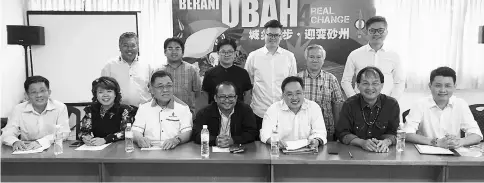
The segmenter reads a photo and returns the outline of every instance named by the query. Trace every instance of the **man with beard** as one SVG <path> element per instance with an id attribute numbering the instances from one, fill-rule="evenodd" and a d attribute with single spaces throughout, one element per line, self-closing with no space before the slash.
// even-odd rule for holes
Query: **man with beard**
<path id="1" fill-rule="evenodd" d="M 341 85 L 347 97 L 350 97 L 360 92 L 357 87 L 353 88 L 352 85 L 352 81 L 355 73 L 357 73 L 362 69 L 368 66 L 373 66 L 379 68 L 383 73 L 385 77 L 385 84 L 381 92 L 398 100 L 404 91 L 405 85 L 405 79 L 399 55 L 393 51 L 384 46 L 384 41 L 388 33 L 386 18 L 380 16 L 376 16 L 370 18 L 366 23 L 365 29 L 366 27 L 368 44 L 361 47 L 351 52 L 347 59 L 341 82 Z"/>
<path id="2" fill-rule="evenodd" d="M 133 131 L 134 141 L 140 148 L 148 148 L 153 146 L 157 146 L 164 150 L 175 148 L 177 146 L 190 140 L 192 128 L 192 115 L 187 105 L 173 95 L 174 83 L 170 74 L 164 71 L 157 71 L 151 76 L 150 85 L 150 91 L 153 97 L 152 101 L 141 105 L 140 106 L 135 117 L 135 121 L 133 124 Z"/>
<path id="3" fill-rule="evenodd" d="M 152 71 L 151 66 L 147 63 L 141 62 L 138 56 L 139 46 L 138 48 L 139 42 L 136 33 L 130 32 L 125 32 L 119 38 L 119 49 L 122 55 L 108 61 L 102 70 L 101 75 L 115 78 L 119 83 L 123 100 L 120 102 L 123 104 L 137 106 L 150 100 L 151 96 L 148 90 L 149 77 Z"/>
<path id="4" fill-rule="evenodd" d="M 305 98 L 316 102 L 321 107 L 328 136 L 328 140 L 333 141 L 334 139 L 334 132 L 335 124 L 339 119 L 339 115 L 342 104 L 344 101 L 343 95 L 336 77 L 332 74 L 323 70 L 322 69 L 326 55 L 326 52 L 321 45 L 314 44 L 308 46 L 305 50 L 305 57 L 307 61 L 307 69 L 298 73 L 298 77 L 302 78 L 304 82 Z"/>
<path id="5" fill-rule="evenodd" d="M 49 87 L 49 81 L 45 78 L 41 76 L 30 76 L 24 83 L 24 87 L 28 100 L 15 106 L 11 115 L 8 120 L 7 125 L 2 130 L 2 142 L 8 146 L 12 146 L 14 151 L 20 151 L 31 150 L 43 147 L 49 147 L 54 141 L 54 135 L 56 131 L 56 126 L 59 125 L 60 129 L 65 140 L 70 132 L 69 125 L 67 108 L 65 104 L 50 98 L 51 91 Z"/>
<path id="6" fill-rule="evenodd" d="M 291 76 L 283 80 L 281 87 L 283 94 L 283 100 L 277 101 L 268 108 L 264 116 L 262 127 L 260 131 L 260 136 L 261 142 L 269 144 L 271 143 L 271 135 L 275 130 L 280 137 L 278 145 L 282 148 L 287 147 L 285 142 L 298 140 L 307 139 L 311 148 L 316 148 L 327 143 L 327 134 L 321 109 L 317 103 L 313 101 L 304 98 L 304 86 L 302 78 Z"/>
<path id="7" fill-rule="evenodd" d="M 400 119 L 399 117 L 400 111 L 398 103 L 394 98 L 380 93 L 384 82 L 384 75 L 377 67 L 364 67 L 357 75 L 357 88 L 362 92 L 347 99 L 344 103 L 341 110 L 339 121 L 336 128 L 336 135 L 341 143 L 358 146 L 368 151 L 375 152 L 380 152 L 384 153 L 389 151 L 389 146 L 396 143 L 396 134 L 399 124 Z"/>
<path id="8" fill-rule="evenodd" d="M 189 106 L 192 113 L 196 112 L 195 111 L 195 104 L 196 100 L 200 95 L 201 86 L 201 82 L 198 71 L 196 70 L 195 66 L 184 61 L 182 59 L 184 52 L 185 47 L 183 42 L 180 38 L 173 37 L 165 40 L 164 45 L 164 52 L 167 59 L 167 63 L 156 70 L 163 70 L 171 74 L 173 78 L 174 85 L 173 90 L 175 96 L 180 99 L 184 102 Z"/>
<path id="9" fill-rule="evenodd" d="M 409 114 L 407 115 L 404 130 L 407 134 L 406 138 L 409 142 L 453 149 L 478 143 L 482 140 L 483 136 L 481 131 L 471 112 L 467 103 L 462 99 L 453 96 L 456 86 L 456 72 L 452 69 L 448 67 L 439 67 L 431 72 L 429 86 L 432 96 L 424 98 L 417 102 L 411 109 Z M 460 138 L 461 130 L 465 132 L 465 137 Z"/>
<path id="10" fill-rule="evenodd" d="M 251 105 L 250 105 L 256 115 L 256 121 L 259 129 L 261 128 L 264 115 L 269 106 L 278 101 L 281 100 L 282 94 L 280 88 L 282 81 L 289 76 L 295 76 L 297 73 L 297 69 L 296 60 L 293 53 L 278 46 L 282 38 L 282 26 L 278 20 L 270 20 L 264 25 L 265 33 L 265 46 L 250 53 L 246 63 L 245 68 L 249 74 L 253 87 Z"/>
<path id="11" fill-rule="evenodd" d="M 246 144 L 254 141 L 258 135 L 257 125 L 256 127 L 255 117 L 250 106 L 237 100 L 238 96 L 236 94 L 236 87 L 232 82 L 224 81 L 215 87 L 216 92 L 213 97 L 215 102 L 199 111 L 198 112 L 194 122 L 193 137 L 195 143 L 200 144 L 201 138 L 200 136 L 203 125 L 207 125 L 210 135 L 209 142 L 210 146 L 227 147 L 234 144 Z"/>

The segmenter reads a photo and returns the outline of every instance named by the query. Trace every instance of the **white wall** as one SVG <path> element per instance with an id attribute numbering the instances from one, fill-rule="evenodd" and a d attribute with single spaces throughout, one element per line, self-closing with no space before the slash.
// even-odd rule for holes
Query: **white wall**
<path id="1" fill-rule="evenodd" d="M 27 0 L 0 0 L 0 47 L 1 63 L 0 84 L 1 88 L 0 97 L 0 101 L 1 105 L 0 110 L 0 117 L 7 117 L 10 113 L 13 107 L 23 99 L 24 94 L 23 83 L 25 79 L 25 69 L 24 52 L 22 47 L 18 45 L 7 45 L 7 36 L 6 25 L 25 25 L 24 20 Z"/>

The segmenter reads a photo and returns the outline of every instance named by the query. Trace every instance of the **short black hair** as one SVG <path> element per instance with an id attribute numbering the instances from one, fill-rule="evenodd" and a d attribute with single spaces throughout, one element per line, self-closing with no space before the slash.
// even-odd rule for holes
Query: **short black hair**
<path id="1" fill-rule="evenodd" d="M 388 25 L 388 24 L 385 17 L 381 16 L 374 16 L 370 18 L 366 21 L 365 26 L 367 30 L 368 28 L 368 27 L 374 23 L 379 22 L 385 23 L 384 24 L 386 28 Z"/>
<path id="2" fill-rule="evenodd" d="M 38 83 L 44 83 L 46 86 L 48 90 L 50 87 L 49 80 L 42 76 L 37 75 L 35 76 L 31 76 L 26 79 L 24 83 L 24 86 L 25 92 L 28 92 L 29 87 L 31 84 Z"/>
<path id="3" fill-rule="evenodd" d="M 93 96 L 92 101 L 93 102 L 95 103 L 98 102 L 97 93 L 97 89 L 100 88 L 108 90 L 112 90 L 115 91 L 116 97 L 115 95 L 114 104 L 119 104 L 122 98 L 120 89 L 120 85 L 118 83 L 115 78 L 109 77 L 104 76 L 97 79 L 92 82 L 92 87 L 91 91 Z"/>
<path id="4" fill-rule="evenodd" d="M 378 75 L 381 83 L 384 83 L 384 76 L 380 69 L 376 68 L 378 67 L 371 66 L 367 66 L 369 67 L 366 67 L 359 71 L 357 75 L 356 82 L 359 83 L 361 82 L 361 78 L 363 74 L 369 73 L 373 73 L 374 75 L 375 71 Z"/>
<path id="5" fill-rule="evenodd" d="M 174 42 L 178 43 L 180 46 L 182 50 L 182 53 L 184 53 L 185 46 L 183 41 L 180 38 L 176 37 L 171 37 L 173 38 L 169 38 L 165 40 L 164 45 L 164 50 L 165 52 L 167 48 L 169 43 Z"/>
<path id="6" fill-rule="evenodd" d="M 223 85 L 227 86 L 231 86 L 233 87 L 236 94 L 237 94 L 237 88 L 234 83 L 233 83 L 229 81 L 224 81 L 220 83 L 215 87 L 216 92 L 215 90 L 215 95 L 217 95 L 220 87 Z"/>
<path id="7" fill-rule="evenodd" d="M 136 33 L 132 32 L 126 32 L 122 34 L 121 35 L 119 38 L 119 44 L 121 44 L 124 39 L 126 39 L 135 38 L 138 43 L 138 37 Z"/>
<path id="8" fill-rule="evenodd" d="M 170 73 L 163 70 L 161 70 L 154 72 L 151 76 L 150 83 L 153 84 L 156 78 L 159 78 L 157 77 L 162 78 L 168 76 L 172 81 L 173 83 L 173 79 L 171 74 Z"/>
<path id="9" fill-rule="evenodd" d="M 282 92 L 286 91 L 285 90 L 285 86 L 289 83 L 294 82 L 298 82 L 304 90 L 304 83 L 302 78 L 295 76 L 290 76 L 286 78 L 285 78 L 282 83 L 281 88 Z"/>
<path id="10" fill-rule="evenodd" d="M 229 45 L 233 47 L 234 51 L 235 50 L 237 49 L 237 45 L 235 41 L 236 40 L 225 38 L 218 42 L 217 47 L 217 51 L 220 51 L 220 48 L 225 45 Z"/>
<path id="11" fill-rule="evenodd" d="M 269 21 L 265 24 L 264 25 L 264 29 L 271 28 L 280 28 L 282 31 L 283 27 L 282 24 L 277 20 L 274 19 Z"/>
<path id="12" fill-rule="evenodd" d="M 431 70 L 430 79 L 430 83 L 432 83 L 436 76 L 451 77 L 452 77 L 454 84 L 456 83 L 456 73 L 452 68 L 448 67 L 438 67 L 438 68 L 432 71 Z"/>

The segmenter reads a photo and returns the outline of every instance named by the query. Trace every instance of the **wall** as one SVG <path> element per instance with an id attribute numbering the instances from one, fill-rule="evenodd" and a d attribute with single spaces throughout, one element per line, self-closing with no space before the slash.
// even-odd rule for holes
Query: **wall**
<path id="1" fill-rule="evenodd" d="M 6 25 L 24 25 L 26 6 L 27 0 L 1 0 L 0 7 L 0 55 L 2 55 L 1 63 L 0 84 L 1 88 L 0 97 L 1 108 L 0 106 L 0 117 L 7 117 L 10 113 L 12 108 L 23 99 L 24 92 L 23 87 L 23 83 L 25 79 L 25 69 L 24 52 L 22 47 L 17 45 L 7 45 L 7 36 Z"/>

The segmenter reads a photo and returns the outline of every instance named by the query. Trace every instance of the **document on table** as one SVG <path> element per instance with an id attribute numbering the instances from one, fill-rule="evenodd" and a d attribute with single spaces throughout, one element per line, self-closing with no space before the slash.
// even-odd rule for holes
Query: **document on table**
<path id="1" fill-rule="evenodd" d="M 482 151 L 481 153 L 479 149 L 471 148 L 461 147 L 457 149 L 455 149 L 461 156 L 472 157 L 478 157 L 482 156 Z"/>
<path id="2" fill-rule="evenodd" d="M 439 147 L 436 147 L 427 145 L 423 145 L 415 144 L 415 146 L 419 152 L 419 153 L 424 154 L 439 154 L 450 155 L 454 155 L 454 154 L 451 150 Z"/>
<path id="3" fill-rule="evenodd" d="M 50 143 L 49 146 L 43 146 L 33 150 L 19 151 L 15 151 L 11 154 L 13 155 L 24 154 L 39 153 L 44 151 L 44 150 L 49 148 L 50 147 Z"/>
<path id="4" fill-rule="evenodd" d="M 216 153 L 217 152 L 230 152 L 229 148 L 221 148 L 216 146 L 212 146 L 212 152 Z"/>
<path id="5" fill-rule="evenodd" d="M 152 146 L 148 148 L 141 148 L 142 151 L 146 151 L 157 150 L 161 150 L 163 149 L 159 146 Z"/>
<path id="6" fill-rule="evenodd" d="M 285 149 L 288 150 L 294 150 L 299 149 L 308 145 L 309 145 L 309 141 L 306 139 L 300 139 L 302 140 L 288 141 L 285 142 L 287 146 L 286 147 Z"/>
<path id="7" fill-rule="evenodd" d="M 109 144 L 106 144 L 98 146 L 89 146 L 85 144 L 75 149 L 75 150 L 82 151 L 97 151 L 102 150 L 111 144 L 112 143 L 107 143 Z"/>

